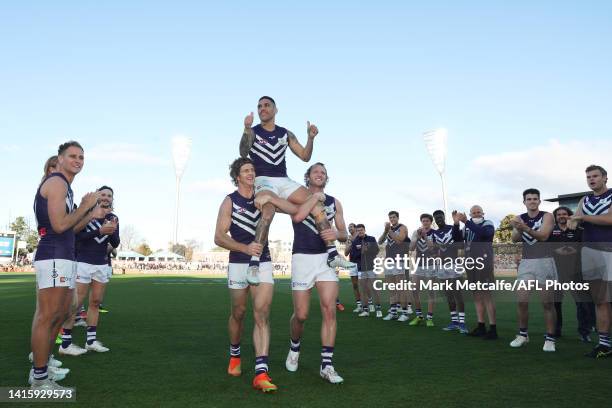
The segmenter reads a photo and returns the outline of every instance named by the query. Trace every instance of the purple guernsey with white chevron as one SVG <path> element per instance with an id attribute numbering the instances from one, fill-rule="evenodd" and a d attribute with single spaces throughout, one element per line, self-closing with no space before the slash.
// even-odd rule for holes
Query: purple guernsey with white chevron
<path id="1" fill-rule="evenodd" d="M 279 126 L 275 127 L 274 131 L 267 131 L 261 125 L 257 125 L 252 128 L 255 134 L 255 138 L 252 146 L 249 152 L 249 156 L 253 161 L 257 176 L 280 177 L 287 177 L 286 163 L 285 156 L 288 145 L 288 139 L 287 130 Z"/>
<path id="2" fill-rule="evenodd" d="M 84 229 L 76 234 L 76 261 L 94 265 L 106 265 L 110 262 L 106 244 L 110 243 L 115 249 L 120 245 L 119 228 L 119 224 L 113 234 L 109 235 L 100 235 L 100 229 L 106 220 L 112 220 L 117 217 L 114 213 L 109 213 L 104 218 L 91 220 Z"/>
<path id="3" fill-rule="evenodd" d="M 262 213 L 254 206 L 254 196 L 249 198 L 244 198 L 237 190 L 229 195 L 232 204 L 231 223 L 229 231 L 231 237 L 236 241 L 246 245 L 254 241 L 256 228 Z M 234 251 L 230 251 L 229 258 L 229 263 L 249 263 L 251 256 L 242 252 Z M 260 262 L 270 262 L 271 260 L 268 244 L 264 249 L 260 258 Z"/>
<path id="4" fill-rule="evenodd" d="M 310 215 L 300 223 L 293 223 L 294 237 L 292 253 L 295 254 L 321 254 L 327 252 L 327 248 L 325 243 L 319 235 L 314 218 Z M 326 194 L 324 203 L 323 203 L 328 221 L 332 224 L 336 214 L 335 197 Z"/>
<path id="5" fill-rule="evenodd" d="M 583 235 L 583 241 L 585 246 L 604 251 L 612 252 L 612 226 L 597 225 L 584 221 L 583 226 L 584 230 Z M 596 196 L 592 193 L 586 196 L 583 201 L 582 210 L 585 215 L 603 215 L 609 213 L 612 203 L 612 188 L 601 195 Z"/>
<path id="6" fill-rule="evenodd" d="M 40 194 L 40 188 L 50 177 L 59 177 L 67 183 L 67 191 L 65 200 L 66 204 L 66 213 L 68 214 L 72 212 L 75 206 L 74 205 L 73 193 L 70 184 L 63 174 L 59 173 L 52 173 L 44 179 L 37 190 L 34 202 L 34 211 L 37 223 L 38 232 L 40 239 L 35 256 L 34 261 L 38 261 L 52 259 L 64 259 L 74 261 L 75 257 L 75 234 L 71 228 L 59 234 L 54 231 L 51 224 L 48 212 L 48 204 L 47 199 Z"/>

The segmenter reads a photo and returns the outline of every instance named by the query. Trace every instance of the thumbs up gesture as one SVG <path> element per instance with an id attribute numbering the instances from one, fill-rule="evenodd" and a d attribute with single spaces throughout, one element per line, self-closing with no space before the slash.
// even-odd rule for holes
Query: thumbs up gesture
<path id="1" fill-rule="evenodd" d="M 307 129 L 308 137 L 312 139 L 318 135 L 318 128 L 313 124 L 311 124 L 308 120 L 307 123 Z"/>

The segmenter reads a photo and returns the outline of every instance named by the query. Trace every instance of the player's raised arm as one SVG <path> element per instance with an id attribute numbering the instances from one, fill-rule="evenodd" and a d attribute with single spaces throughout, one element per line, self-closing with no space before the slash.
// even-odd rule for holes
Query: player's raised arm
<path id="1" fill-rule="evenodd" d="M 252 128 L 254 116 L 253 112 L 245 117 L 244 124 L 244 129 L 240 143 L 239 150 L 241 157 L 246 158 L 254 142 L 255 134 Z"/>
<path id="2" fill-rule="evenodd" d="M 313 150 L 314 143 L 314 139 L 318 134 L 318 128 L 313 124 L 307 121 L 307 128 L 308 138 L 306 146 L 302 146 L 295 135 L 291 131 L 287 130 L 288 139 L 288 143 L 289 147 L 293 153 L 303 161 L 308 162 L 311 158 Z"/>

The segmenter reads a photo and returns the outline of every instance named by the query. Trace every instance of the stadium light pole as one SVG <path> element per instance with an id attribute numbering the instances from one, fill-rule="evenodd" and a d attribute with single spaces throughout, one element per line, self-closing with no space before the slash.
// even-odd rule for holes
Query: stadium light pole
<path id="1" fill-rule="evenodd" d="M 448 133 L 446 128 L 439 128 L 433 130 L 427 131 L 423 133 L 425 144 L 430 157 L 441 178 L 442 186 L 442 191 L 445 217 L 448 221 L 448 211 L 446 187 L 445 174 L 445 166 L 447 154 L 447 143 Z"/>
<path id="2" fill-rule="evenodd" d="M 176 184 L 175 217 L 174 218 L 173 243 L 178 245 L 178 224 L 179 214 L 180 192 L 180 183 L 190 155 L 192 143 L 191 139 L 181 135 L 178 135 L 172 138 L 172 151 L 174 167 L 175 170 Z"/>

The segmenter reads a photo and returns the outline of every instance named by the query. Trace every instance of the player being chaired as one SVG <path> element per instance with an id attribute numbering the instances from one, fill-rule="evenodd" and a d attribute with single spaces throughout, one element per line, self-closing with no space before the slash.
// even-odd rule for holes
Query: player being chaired
<path id="1" fill-rule="evenodd" d="M 288 177 L 285 158 L 287 147 L 304 162 L 308 162 L 312 155 L 314 140 L 318 133 L 317 127 L 307 122 L 308 142 L 303 147 L 292 132 L 275 124 L 275 116 L 278 111 L 274 99 L 268 96 L 262 96 L 258 102 L 258 114 L 261 123 L 253 127 L 253 112 L 244 119 L 244 130 L 240 144 L 240 154 L 244 159 L 248 156 L 252 159 L 257 176 L 255 182 L 255 193 L 258 198 L 265 196 L 284 199 L 296 205 L 304 204 L 311 194 L 308 190 Z M 262 206 L 261 215 L 261 220 L 258 225 L 255 236 L 255 242 L 262 245 L 267 243 L 269 229 L 275 212 L 275 207 L 271 201 Z M 326 241 L 327 263 L 330 267 L 352 268 L 354 265 L 339 255 L 335 245 L 335 241 Z M 319 232 L 330 228 L 330 224 L 325 215 L 325 211 L 322 204 L 318 204 L 313 210 L 311 214 L 315 221 L 316 227 Z M 258 274 L 260 259 L 258 255 L 252 255 L 248 265 L 247 282 L 252 285 L 257 285 L 260 281 Z"/>
<path id="2" fill-rule="evenodd" d="M 264 392 L 272 392 L 277 390 L 277 386 L 273 384 L 268 374 L 268 357 L 270 336 L 269 321 L 269 312 L 273 294 L 273 270 L 268 247 L 254 241 L 256 227 L 262 217 L 258 206 L 269 201 L 280 210 L 293 215 L 294 221 L 299 222 L 306 218 L 318 200 L 325 198 L 323 194 L 314 194 L 299 208 L 285 200 L 269 196 L 256 200 L 254 196 L 255 169 L 251 160 L 247 158 L 238 158 L 230 165 L 230 176 L 238 189 L 224 198 L 219 211 L 215 233 L 215 244 L 230 250 L 228 270 L 228 286 L 230 290 L 231 312 L 228 324 L 230 343 L 230 361 L 227 374 L 234 376 L 241 376 L 241 357 L 240 343 L 249 291 L 252 299 L 254 319 L 253 339 L 256 357 L 253 387 Z M 247 283 L 247 271 L 250 258 L 255 255 L 261 259 L 260 279 L 262 284 L 251 286 Z"/>

